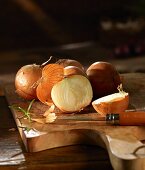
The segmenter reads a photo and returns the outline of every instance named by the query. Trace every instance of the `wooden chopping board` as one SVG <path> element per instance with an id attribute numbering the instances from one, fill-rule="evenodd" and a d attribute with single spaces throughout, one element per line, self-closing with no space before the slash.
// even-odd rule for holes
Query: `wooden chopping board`
<path id="1" fill-rule="evenodd" d="M 117 170 L 129 169 L 140 170 L 144 169 L 145 161 L 145 150 L 143 142 L 145 139 L 145 126 L 111 126 L 103 125 L 99 122 L 93 121 L 80 121 L 76 119 L 80 117 L 83 118 L 89 118 L 93 117 L 97 114 L 89 108 L 82 113 L 74 114 L 58 114 L 58 119 L 52 123 L 48 124 L 42 124 L 35 122 L 29 122 L 28 119 L 19 119 L 17 118 L 23 114 L 12 108 L 11 109 L 21 136 L 26 148 L 28 152 L 35 152 L 57 147 L 79 144 L 85 144 L 98 145 L 107 149 L 113 168 Z M 145 74 L 135 73 L 130 73 L 128 74 L 123 74 L 122 77 L 124 90 L 130 94 L 130 109 L 137 108 L 145 108 Z M 10 84 L 5 87 L 5 93 L 9 106 L 14 104 L 22 107 L 27 109 L 29 102 L 19 98 L 15 92 L 14 85 Z M 33 114 L 43 114 L 49 107 L 37 101 L 33 103 L 32 110 Z M 71 116 L 75 118 L 75 120 L 65 120 L 66 116 Z M 141 149 L 134 153 L 135 149 L 141 146 Z M 28 131 L 23 127 L 28 127 L 32 129 Z"/>

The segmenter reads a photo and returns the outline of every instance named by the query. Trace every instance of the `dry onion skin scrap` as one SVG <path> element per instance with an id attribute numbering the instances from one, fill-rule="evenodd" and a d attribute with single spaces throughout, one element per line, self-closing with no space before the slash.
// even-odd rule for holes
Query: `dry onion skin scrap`
<path id="1" fill-rule="evenodd" d="M 52 88 L 57 82 L 61 81 L 64 77 L 64 70 L 63 66 L 62 66 L 58 64 L 49 64 L 45 66 L 42 70 L 42 76 L 40 81 L 37 87 L 36 91 L 38 99 L 43 103 L 50 106 L 54 103 L 53 102 L 51 96 L 51 92 Z"/>
<path id="2" fill-rule="evenodd" d="M 100 98 L 92 102 L 92 105 L 97 112 L 102 115 L 106 115 L 108 113 L 119 113 L 123 112 L 128 108 L 129 102 L 129 94 L 123 91 L 119 91 L 118 93 L 114 93 Z"/>
<path id="3" fill-rule="evenodd" d="M 16 74 L 15 79 L 15 83 L 16 93 L 20 96 L 25 99 L 31 100 L 32 99 L 37 99 L 36 91 L 37 83 L 41 77 L 42 75 L 42 69 L 40 65 L 32 64 L 28 65 L 26 65 L 20 68 Z"/>
<path id="4" fill-rule="evenodd" d="M 117 92 L 117 88 L 121 83 L 120 75 L 119 74 L 115 67 L 110 63 L 101 61 L 97 62 L 96 62 L 89 66 L 86 72 L 89 80 L 90 80 L 93 90 L 94 99 L 95 98 L 97 98 L 105 96 L 111 94 L 115 92 Z"/>
<path id="5" fill-rule="evenodd" d="M 67 77 L 62 80 L 54 85 L 51 92 L 51 96 L 54 103 L 59 109 L 67 113 L 72 112 L 76 112 L 80 111 L 91 103 L 93 95 L 92 87 L 88 79 L 85 77 L 81 75 L 74 75 Z"/>

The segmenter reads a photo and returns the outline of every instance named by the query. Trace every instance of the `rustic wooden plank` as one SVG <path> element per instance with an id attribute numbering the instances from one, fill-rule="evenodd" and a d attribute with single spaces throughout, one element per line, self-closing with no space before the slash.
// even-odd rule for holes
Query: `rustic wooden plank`
<path id="1" fill-rule="evenodd" d="M 19 128 L 20 133 L 24 143 L 26 147 L 29 152 L 35 152 L 47 149 L 70 145 L 83 144 L 99 145 L 107 149 L 112 165 L 114 169 L 126 169 L 134 167 L 135 169 L 139 169 L 143 168 L 144 162 L 144 149 L 141 149 L 137 155 L 133 154 L 133 152 L 137 147 L 142 146 L 141 140 L 145 140 L 145 127 L 141 126 L 140 127 L 134 126 L 123 126 L 125 127 L 119 126 L 98 126 L 97 122 L 89 122 L 77 121 L 67 121 L 65 120 L 57 121 L 51 124 L 45 124 L 31 123 L 27 121 L 29 120 L 24 119 L 20 122 L 17 118 L 19 115 L 19 113 L 12 109 L 13 115 L 18 126 L 25 125 L 37 130 L 39 131 L 32 131 L 33 135 L 37 135 L 35 137 L 31 136 L 25 132 L 22 128 Z M 144 86 L 145 82 L 145 74 L 128 74 L 123 76 L 123 84 L 125 88 L 130 94 L 130 108 L 141 108 L 144 106 L 145 94 L 144 96 L 145 90 Z M 6 94 L 9 104 L 18 104 L 24 107 L 28 106 L 28 102 L 19 98 L 15 93 L 13 86 L 9 86 L 6 90 Z M 35 109 L 33 110 L 36 115 L 40 110 L 40 106 L 43 112 L 45 111 L 46 107 L 38 102 L 35 102 L 33 106 Z M 95 114 L 93 113 L 87 113 L 90 114 Z M 62 114 L 59 115 L 61 118 Z M 139 156 L 142 155 L 142 158 Z"/>
<path id="2" fill-rule="evenodd" d="M 66 167 L 71 168 L 69 167 L 76 168 L 81 168 L 82 166 L 87 167 L 91 167 L 95 166 L 96 167 L 100 167 L 103 160 L 104 164 L 104 169 L 108 167 L 112 168 L 109 164 L 108 159 L 108 155 L 105 150 L 103 150 L 100 148 L 96 146 L 73 146 L 57 148 L 36 153 L 27 153 L 23 147 L 22 143 L 18 135 L 17 131 L 5 131 L 5 133 L 3 136 L 0 132 L 1 139 L 0 137 L 0 170 L 2 165 L 4 169 L 8 169 L 11 165 L 12 169 L 20 167 L 19 168 L 27 167 L 27 169 L 37 169 L 41 167 L 48 168 L 53 168 L 55 169 L 59 167 L 57 166 L 64 168 Z"/>
<path id="3" fill-rule="evenodd" d="M 103 169 L 108 169 L 112 170 L 111 164 L 110 164 L 107 152 L 103 149 L 97 146 L 89 146 L 83 145 L 64 147 L 47 150 L 36 153 L 30 153 L 26 152 L 13 118 L 5 98 L 4 97 L 0 97 L 0 101 L 1 105 L 0 110 L 0 161 L 0 170 L 12 170 L 21 169 L 34 170 L 50 168 L 51 169 L 63 169 L 96 169 L 94 168 Z"/>

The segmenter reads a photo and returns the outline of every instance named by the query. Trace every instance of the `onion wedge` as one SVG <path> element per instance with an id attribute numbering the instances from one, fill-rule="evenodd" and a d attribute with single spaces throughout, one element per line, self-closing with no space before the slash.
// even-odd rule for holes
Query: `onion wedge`
<path id="1" fill-rule="evenodd" d="M 109 113 L 118 113 L 123 112 L 128 108 L 129 102 L 129 94 L 123 91 L 123 92 L 114 93 L 100 98 L 92 102 L 92 105 L 97 112 L 102 115 L 105 115 Z"/>

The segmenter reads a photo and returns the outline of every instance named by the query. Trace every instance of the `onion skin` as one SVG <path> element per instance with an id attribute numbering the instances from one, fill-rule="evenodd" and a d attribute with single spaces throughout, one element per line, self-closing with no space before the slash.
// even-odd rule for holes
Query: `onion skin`
<path id="1" fill-rule="evenodd" d="M 84 71 L 78 67 L 74 66 L 66 66 L 64 69 L 64 76 L 78 75 L 82 75 L 86 77 L 87 77 L 86 73 L 84 72 L 86 71 Z"/>
<path id="2" fill-rule="evenodd" d="M 52 88 L 57 82 L 61 81 L 64 77 L 64 70 L 63 66 L 62 66 L 58 64 L 49 64 L 45 66 L 42 70 L 42 76 L 41 80 L 38 85 L 36 91 L 38 99 L 43 103 L 50 106 L 54 104 L 53 103 L 51 96 L 51 92 Z"/>
<path id="3" fill-rule="evenodd" d="M 109 114 L 112 113 L 119 113 L 123 112 L 128 108 L 129 104 L 129 95 L 128 93 L 124 93 L 126 94 L 121 97 L 117 98 L 113 100 L 101 102 L 101 101 L 97 103 L 97 100 L 93 101 L 92 104 L 93 108 L 100 114 L 104 116 L 105 115 L 109 113 Z M 100 100 L 99 98 L 98 100 Z"/>
<path id="4" fill-rule="evenodd" d="M 111 94 L 115 92 L 117 92 L 117 88 L 120 83 L 121 85 L 121 81 L 120 76 L 116 69 L 111 63 L 105 62 L 99 61 L 101 62 L 96 62 L 89 66 L 89 67 L 86 72 L 89 80 L 90 80 L 93 90 L 94 99 L 95 98 L 97 98 L 105 96 Z"/>
<path id="5" fill-rule="evenodd" d="M 64 68 L 68 66 L 75 66 L 79 68 L 83 71 L 85 70 L 82 64 L 76 60 L 68 59 L 59 59 L 57 62 L 57 64 L 59 64 L 63 66 Z"/>
<path id="6" fill-rule="evenodd" d="M 23 98 L 29 100 L 33 99 L 37 99 L 36 91 L 37 83 L 41 77 L 42 73 L 42 70 L 40 66 L 35 64 L 29 64 L 31 65 L 26 65 L 20 68 L 16 74 L 15 79 L 15 83 L 16 93 Z"/>
<path id="7" fill-rule="evenodd" d="M 62 65 L 58 64 L 49 64 L 45 66 L 42 71 L 42 77 L 40 82 L 36 90 L 38 99 L 43 103 L 49 105 L 50 107 L 53 103 L 51 96 L 51 90 L 54 85 L 58 82 L 65 78 L 66 77 L 73 75 L 79 74 L 81 75 L 85 75 L 86 77 L 86 73 L 79 68 L 75 66 L 68 66 L 64 68 Z"/>

